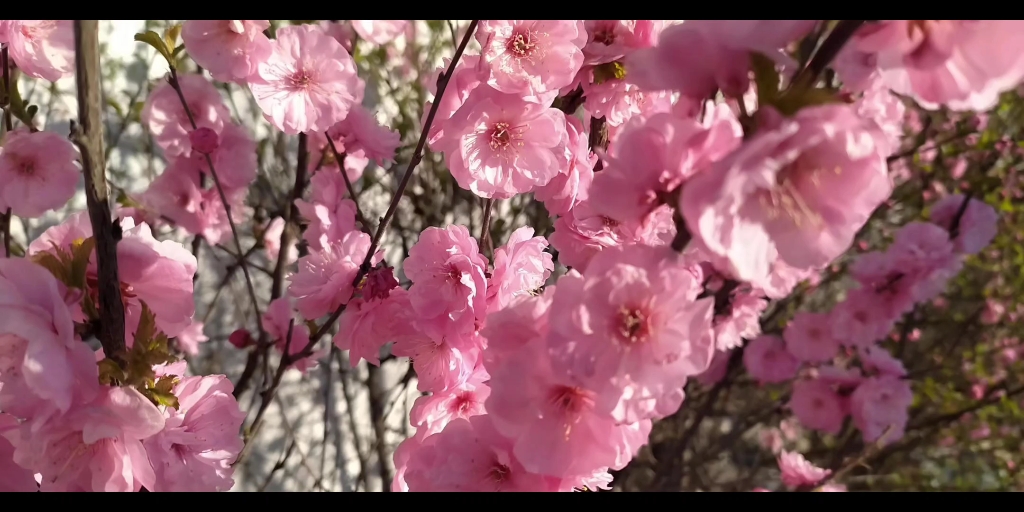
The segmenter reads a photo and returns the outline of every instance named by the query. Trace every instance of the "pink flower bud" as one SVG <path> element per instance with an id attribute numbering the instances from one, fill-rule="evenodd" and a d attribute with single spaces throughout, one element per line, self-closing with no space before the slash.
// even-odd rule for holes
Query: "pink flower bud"
<path id="1" fill-rule="evenodd" d="M 243 349 L 252 345 L 254 341 L 250 333 L 244 329 L 238 329 L 229 336 L 229 342 L 238 349 Z"/>
<path id="2" fill-rule="evenodd" d="M 219 146 L 219 137 L 215 131 L 207 127 L 201 127 L 196 130 L 191 132 L 189 135 L 190 142 L 193 150 L 203 154 L 212 154 Z"/>

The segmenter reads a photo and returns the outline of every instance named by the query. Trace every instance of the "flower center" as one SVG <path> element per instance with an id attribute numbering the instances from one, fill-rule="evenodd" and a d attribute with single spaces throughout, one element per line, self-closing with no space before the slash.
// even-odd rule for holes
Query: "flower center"
<path id="1" fill-rule="evenodd" d="M 625 340 L 631 343 L 639 343 L 645 341 L 650 334 L 649 319 L 647 315 L 641 310 L 637 308 L 624 308 L 620 309 L 619 318 L 619 334 Z"/>
<path id="2" fill-rule="evenodd" d="M 559 385 L 551 388 L 548 394 L 548 400 L 551 405 L 564 414 L 571 416 L 576 416 L 592 407 L 595 403 L 590 392 L 578 387 Z"/>
<path id="3" fill-rule="evenodd" d="M 621 224 L 616 220 L 605 216 L 601 216 L 601 220 L 604 227 L 609 229 L 613 229 L 619 226 Z"/>
<path id="4" fill-rule="evenodd" d="M 608 46 L 612 45 L 616 39 L 616 34 L 613 25 L 606 23 L 597 28 L 594 33 L 594 42 Z"/>
<path id="5" fill-rule="evenodd" d="M 469 410 L 475 401 L 472 393 L 467 391 L 457 395 L 454 400 L 451 407 L 451 411 L 456 414 L 465 415 Z"/>
<path id="6" fill-rule="evenodd" d="M 313 74 L 305 69 L 300 69 L 289 75 L 288 80 L 289 84 L 295 89 L 304 90 L 309 89 L 314 80 Z"/>
<path id="7" fill-rule="evenodd" d="M 500 122 L 495 124 L 490 137 L 490 147 L 495 150 L 502 150 L 507 148 L 511 145 L 512 135 L 509 124 L 504 122 Z"/>
<path id="8" fill-rule="evenodd" d="M 497 484 L 501 484 L 508 480 L 511 472 L 510 468 L 506 465 L 496 461 L 491 468 L 489 475 L 492 481 Z"/>
<path id="9" fill-rule="evenodd" d="M 34 161 L 29 159 L 25 159 L 20 161 L 15 167 L 15 172 L 20 175 L 24 177 L 32 177 L 35 173 L 35 168 Z"/>
<path id="10" fill-rule="evenodd" d="M 527 58 L 533 54 L 537 46 L 537 41 L 529 30 L 524 32 L 517 32 L 512 35 L 507 44 L 507 50 L 518 58 Z"/>
<path id="11" fill-rule="evenodd" d="M 460 283 L 463 275 L 462 271 L 453 265 L 449 265 L 446 270 L 447 270 L 447 278 L 452 282 L 456 283 Z"/>

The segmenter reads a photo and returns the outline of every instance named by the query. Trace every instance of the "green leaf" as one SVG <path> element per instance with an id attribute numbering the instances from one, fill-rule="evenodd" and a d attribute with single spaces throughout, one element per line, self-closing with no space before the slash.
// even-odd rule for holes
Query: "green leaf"
<path id="1" fill-rule="evenodd" d="M 72 248 L 71 259 L 69 267 L 69 278 L 71 282 L 68 286 L 73 286 L 83 290 L 86 289 L 86 274 L 89 262 L 95 246 L 95 237 L 90 237 L 83 240 L 77 240 L 72 243 Z"/>
<path id="2" fill-rule="evenodd" d="M 761 105 L 773 105 L 779 94 L 780 80 L 780 76 L 773 61 L 766 56 L 757 52 L 753 52 L 750 57 L 752 68 L 754 73 L 758 102 Z"/>
<path id="3" fill-rule="evenodd" d="M 149 389 L 143 392 L 143 394 L 157 405 L 161 405 L 175 409 L 178 409 L 179 405 L 177 397 L 169 392 L 162 392 L 151 389 Z"/>
<path id="4" fill-rule="evenodd" d="M 123 371 L 117 363 L 111 359 L 103 359 L 97 363 L 99 368 L 99 379 L 101 384 L 108 385 L 117 385 L 125 380 L 125 376 Z"/>
<path id="5" fill-rule="evenodd" d="M 26 110 L 26 113 L 29 119 L 32 119 L 38 111 L 39 106 L 35 105 L 29 105 Z"/>
<path id="6" fill-rule="evenodd" d="M 175 48 L 177 40 L 182 28 L 182 24 L 175 24 L 167 29 L 164 36 L 164 41 L 168 50 Z M 170 54 L 173 55 L 173 52 Z"/>
<path id="7" fill-rule="evenodd" d="M 106 98 L 106 104 L 115 110 L 119 118 L 124 118 L 125 116 L 124 110 L 117 102 L 110 98 Z"/>
<path id="8" fill-rule="evenodd" d="M 177 46 L 172 53 L 172 56 L 177 57 L 185 48 L 184 44 Z"/>
<path id="9" fill-rule="evenodd" d="M 58 256 L 50 252 L 40 252 L 32 257 L 33 262 L 48 270 L 57 280 L 70 287 L 70 277 L 68 267 L 62 262 Z"/>
<path id="10" fill-rule="evenodd" d="M 817 106 L 829 104 L 836 104 L 845 103 L 843 99 L 838 95 L 836 91 L 820 88 L 805 89 L 801 88 L 791 89 L 775 100 L 774 106 L 781 113 L 786 116 L 791 116 L 801 109 L 812 106 Z"/>
<path id="11" fill-rule="evenodd" d="M 160 37 L 160 35 L 153 31 L 147 31 L 144 33 L 139 33 L 135 34 L 134 38 L 136 41 L 145 43 L 151 46 L 159 52 L 166 60 L 170 66 L 174 66 L 175 63 L 170 51 L 167 46 L 164 39 Z"/>

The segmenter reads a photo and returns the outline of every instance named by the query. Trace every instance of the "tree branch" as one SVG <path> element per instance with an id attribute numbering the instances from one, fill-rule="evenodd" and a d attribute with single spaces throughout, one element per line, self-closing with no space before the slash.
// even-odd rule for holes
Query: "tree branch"
<path id="1" fill-rule="evenodd" d="M 72 123 L 72 139 L 80 149 L 85 181 L 85 191 L 89 215 L 93 232 L 98 270 L 98 285 L 100 324 L 99 338 L 106 356 L 124 367 L 125 332 L 125 318 L 121 294 L 116 245 L 122 234 L 118 223 L 112 219 L 106 182 L 103 142 L 102 107 L 98 26 L 98 20 L 74 20 L 77 95 L 79 110 L 79 124 Z"/>

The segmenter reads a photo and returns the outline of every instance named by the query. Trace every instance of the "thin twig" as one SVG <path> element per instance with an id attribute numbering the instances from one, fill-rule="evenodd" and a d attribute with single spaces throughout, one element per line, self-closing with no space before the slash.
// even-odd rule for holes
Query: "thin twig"
<path id="1" fill-rule="evenodd" d="M 860 27 L 865 24 L 867 20 L 841 20 L 836 25 L 812 57 L 807 66 L 802 69 L 793 80 L 791 84 L 800 84 L 804 86 L 812 86 L 824 70 L 838 54 L 842 48 L 853 36 Z"/>
<path id="2" fill-rule="evenodd" d="M 2 50 L 2 60 L 3 70 L 2 74 L 3 78 L 4 95 L 3 99 L 4 119 L 4 125 L 7 133 L 13 132 L 13 122 L 10 103 L 10 96 L 11 86 L 9 66 L 9 56 L 8 45 L 4 44 Z M 9 258 L 11 254 L 10 248 L 11 244 L 11 234 L 10 229 L 12 217 L 12 209 L 8 207 L 5 211 L 0 219 L 1 224 L 0 229 L 2 233 L 4 244 L 5 257 Z"/>
<path id="3" fill-rule="evenodd" d="M 98 20 L 74 20 L 77 95 L 79 110 L 79 124 L 72 124 L 71 135 L 81 152 L 87 203 L 94 238 L 97 263 L 99 306 L 99 338 L 106 356 L 124 367 L 125 332 L 125 317 L 122 300 L 117 258 L 117 243 L 121 236 L 120 224 L 112 220 L 105 175 L 105 164 L 103 156 L 102 93 L 100 82 L 100 57 L 98 27 Z"/>
<path id="4" fill-rule="evenodd" d="M 358 287 L 370 270 L 373 256 L 376 252 L 382 238 L 397 210 L 398 205 L 417 165 L 421 160 L 426 140 L 444 92 L 465 49 L 474 33 L 479 20 L 472 20 L 465 36 L 455 54 L 439 85 L 437 94 L 424 124 L 418 143 L 402 179 L 393 196 L 387 212 L 381 220 L 371 245 L 353 281 L 353 286 Z M 297 353 L 291 354 L 288 346 L 292 340 L 290 335 L 278 366 L 269 386 L 263 392 L 261 405 L 253 422 L 246 440 L 246 446 L 234 464 L 240 463 L 246 457 L 252 443 L 259 431 L 263 414 L 279 388 L 285 370 L 294 363 L 312 354 L 317 343 L 340 317 L 346 307 L 343 303 L 310 335 L 308 344 Z"/>
<path id="5" fill-rule="evenodd" d="M 493 244 L 491 234 L 491 224 L 493 204 L 494 202 L 493 198 L 489 198 L 484 201 L 480 240 L 481 249 L 487 258 L 493 260 Z"/>
<path id="6" fill-rule="evenodd" d="M 334 143 L 330 136 L 325 133 L 328 145 L 337 164 L 340 172 L 343 178 L 350 197 L 355 204 L 357 218 L 364 229 L 369 230 L 369 224 L 365 217 L 359 204 L 358 198 L 353 185 L 344 167 L 344 161 L 348 154 L 338 152 Z"/>
<path id="7" fill-rule="evenodd" d="M 209 154 L 205 154 L 205 159 L 208 165 L 221 201 L 225 211 L 237 253 L 240 255 L 244 253 L 239 239 L 237 228 L 232 215 L 230 205 L 222 186 L 212 160 Z M 243 273 L 255 316 L 260 342 L 265 342 L 267 335 L 262 326 L 260 308 L 246 260 L 240 259 Z M 193 130 L 199 129 L 178 81 L 177 72 L 173 64 L 170 68 L 169 84 L 175 90 Z"/>

